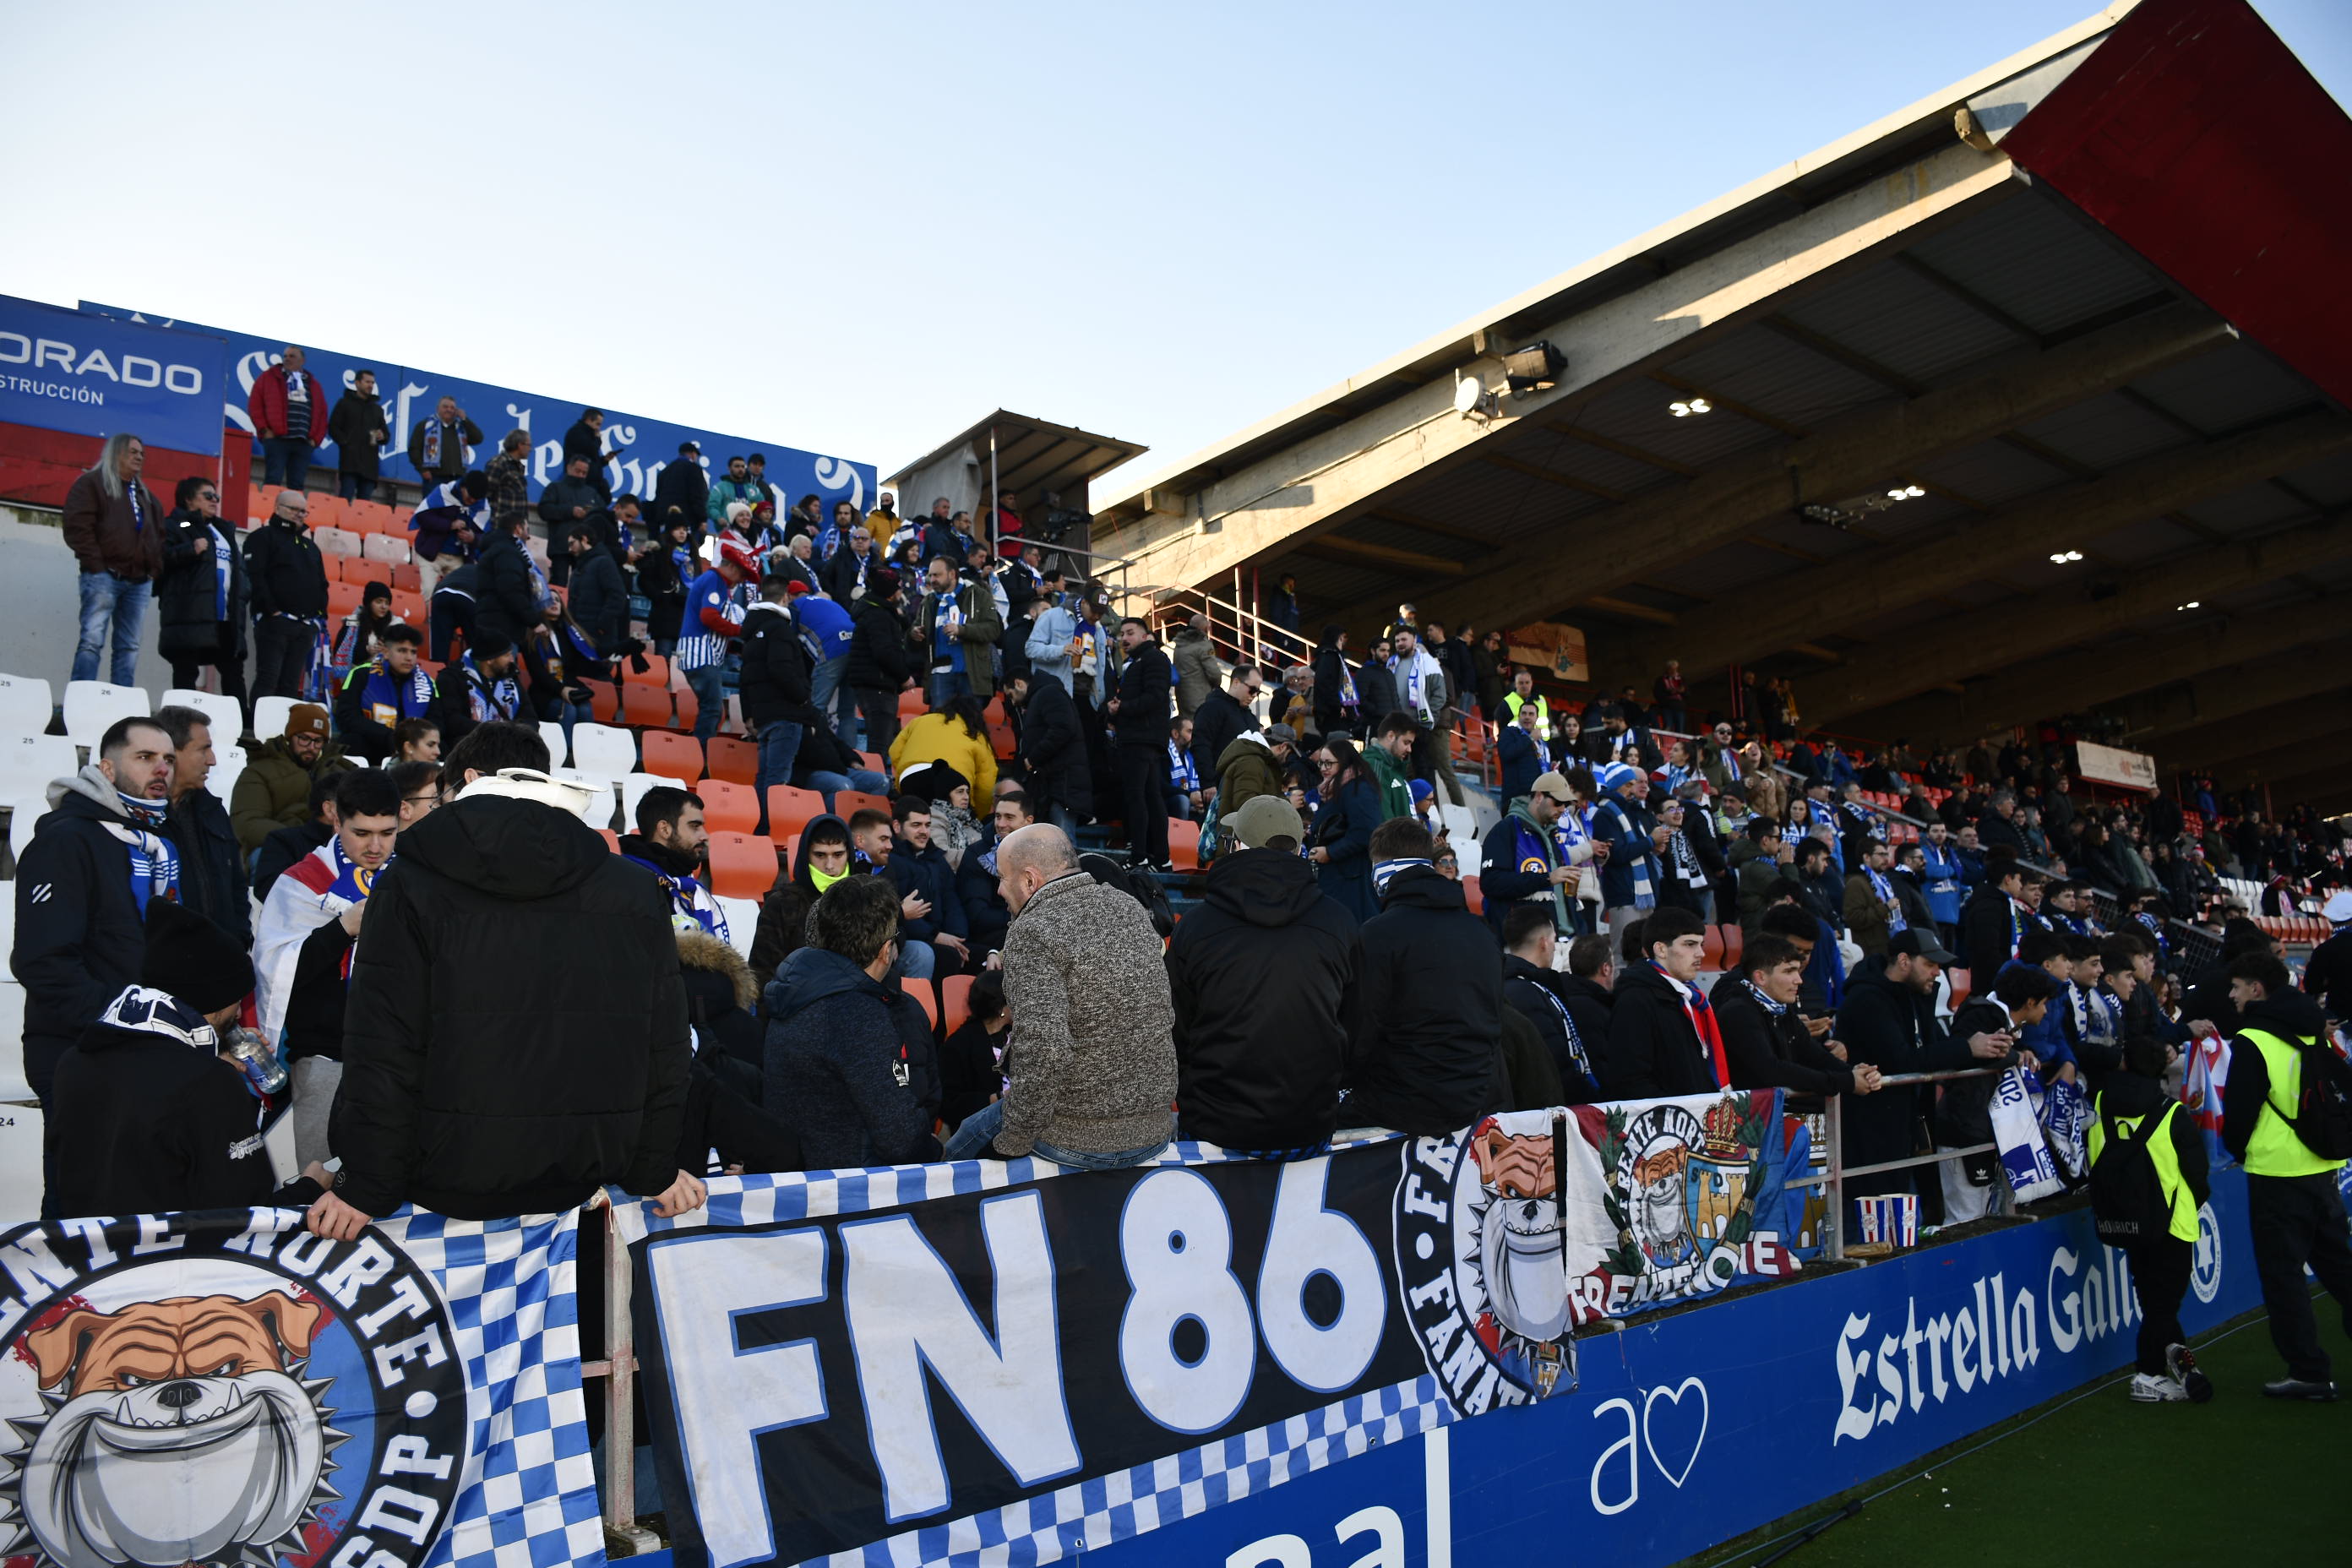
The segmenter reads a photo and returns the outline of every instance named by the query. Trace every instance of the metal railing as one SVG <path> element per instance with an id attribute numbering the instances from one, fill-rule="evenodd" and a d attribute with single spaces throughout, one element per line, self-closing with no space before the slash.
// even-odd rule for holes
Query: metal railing
<path id="1" fill-rule="evenodd" d="M 637 1522 L 635 1510 L 635 1382 L 638 1368 L 635 1355 L 630 1257 L 621 1237 L 613 1205 L 601 1194 L 594 1202 L 593 1220 L 583 1214 L 582 1224 L 596 1223 L 604 1226 L 604 1299 L 605 1359 L 582 1362 L 582 1378 L 604 1380 L 604 1472 L 599 1498 L 609 1554 L 632 1555 L 659 1550 L 661 1539 Z"/>
<path id="2" fill-rule="evenodd" d="M 1844 1184 L 1848 1178 L 1937 1164 L 1998 1151 L 1997 1143 L 1976 1144 L 1853 1167 L 1844 1166 L 1843 1150 L 1843 1094 L 1825 1097 L 1825 1136 L 1827 1168 L 1822 1175 L 1808 1176 L 1785 1184 L 1799 1187 L 1825 1187 L 1828 1195 L 1824 1254 L 1831 1262 L 1845 1259 L 1844 1227 L 1846 1199 Z M 1883 1076 L 1876 1092 L 1964 1079 L 1994 1078 L 2007 1070 L 2006 1067 Z M 2014 1201 L 2006 1180 L 1995 1180 L 1993 1214 L 2006 1215 L 2015 1214 Z"/>

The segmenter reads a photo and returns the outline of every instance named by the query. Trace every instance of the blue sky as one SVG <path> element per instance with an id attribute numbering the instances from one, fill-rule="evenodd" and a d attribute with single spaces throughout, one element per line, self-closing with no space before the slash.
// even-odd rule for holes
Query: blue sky
<path id="1" fill-rule="evenodd" d="M 85 297 L 897 467 L 999 405 L 1150 444 L 1146 466 L 1177 457 L 2091 15 L 2094 0 L 1705 0 L 1701 3 L 880 6 L 718 4 L 341 7 L 306 4 L 51 5 L 0 0 L 0 39 L 17 83 L 60 83 L 47 110 L 0 116 L 0 291 L 69 304 Z M 2352 0 L 2263 0 L 2257 8 L 2341 101 L 2352 93 Z"/>

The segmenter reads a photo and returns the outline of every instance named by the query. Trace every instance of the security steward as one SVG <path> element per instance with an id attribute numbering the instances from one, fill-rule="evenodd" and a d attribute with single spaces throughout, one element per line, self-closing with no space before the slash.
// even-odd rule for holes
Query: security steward
<path id="1" fill-rule="evenodd" d="M 2287 1376 L 2264 1384 L 2265 1396 L 2319 1401 L 2337 1398 L 2330 1358 L 2322 1347 L 2304 1272 L 2306 1266 L 2344 1311 L 2347 1332 L 2352 1335 L 2352 1240 L 2337 1181 L 2345 1158 L 2314 1149 L 2310 1139 L 2331 1140 L 2323 1127 L 2301 1122 L 2306 1074 L 2325 1071 L 2324 1018 L 2317 1003 L 2294 988 L 2284 964 L 2265 948 L 2238 955 L 2228 967 L 2230 995 L 2243 1022 L 2233 1039 L 2224 1100 L 2223 1145 L 2246 1169 L 2252 1249 L 2273 1342 L 2287 1364 Z"/>
<path id="2" fill-rule="evenodd" d="M 2124 1071 L 2112 1075 L 2095 1099 L 2089 1137 L 2089 1185 L 2099 1237 L 2125 1252 L 2141 1314 L 2130 1396 L 2135 1402 L 2206 1402 L 2214 1389 L 2187 1347 L 2178 1314 L 2194 1268 L 2200 1209 L 2210 1195 L 2208 1163 L 2201 1133 L 2161 1086 L 2168 1049 L 2160 1040 L 2137 1036 L 2124 1045 Z"/>

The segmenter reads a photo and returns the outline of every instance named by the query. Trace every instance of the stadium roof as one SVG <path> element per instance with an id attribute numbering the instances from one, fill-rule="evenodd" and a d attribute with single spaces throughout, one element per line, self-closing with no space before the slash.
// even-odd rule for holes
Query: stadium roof
<path id="1" fill-rule="evenodd" d="M 2352 158 L 2352 122 L 2241 0 L 2148 0 L 2108 11 L 1186 459 L 1095 492 L 1096 549 L 1138 558 L 1139 580 L 1187 588 L 1244 569 L 1297 574 L 1310 619 L 1367 631 L 1404 598 L 1458 629 L 1562 619 L 1586 631 L 1596 681 L 1647 683 L 1665 658 L 1680 658 L 1702 708 L 1723 705 L 1735 668 L 1792 677 L 1805 724 L 1861 736 L 1955 742 L 2060 712 L 2100 712 L 2119 741 L 2182 764 L 2293 784 L 2246 720 L 2336 689 L 2306 673 L 2352 595 L 2352 296 L 2341 287 L 2352 209 L 2334 195 Z M 1566 356 L 1554 384 L 1511 393 L 1500 356 L 1543 340 Z M 1458 384 L 1475 376 L 1482 403 L 1458 413 Z"/>

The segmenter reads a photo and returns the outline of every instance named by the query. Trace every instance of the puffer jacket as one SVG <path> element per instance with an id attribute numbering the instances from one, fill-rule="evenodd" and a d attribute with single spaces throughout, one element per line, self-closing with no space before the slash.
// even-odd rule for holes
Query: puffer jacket
<path id="1" fill-rule="evenodd" d="M 912 771 L 936 762 L 945 762 L 970 783 L 974 804 L 993 803 L 998 764 L 987 735 L 971 736 L 960 721 L 943 713 L 927 713 L 908 721 L 893 740 L 887 755 L 893 780 L 904 780 Z"/>
<path id="2" fill-rule="evenodd" d="M 240 846 L 248 852 L 257 848 L 278 828 L 299 826 L 310 820 L 310 797 L 313 781 L 322 773 L 346 771 L 355 766 L 336 741 L 326 741 L 318 761 L 307 768 L 294 757 L 288 741 L 281 735 L 265 742 L 238 775 L 232 795 L 231 818 Z"/>
<path id="3" fill-rule="evenodd" d="M 1223 681 L 1213 643 L 1207 634 L 1186 626 L 1178 629 L 1173 638 L 1171 658 L 1176 684 L 1176 711 L 1181 716 L 1190 717 L 1209 696 L 1222 688 Z"/>
<path id="4" fill-rule="evenodd" d="M 225 627 L 232 656 L 241 659 L 246 650 L 249 589 L 246 559 L 237 549 L 234 526 L 223 521 L 217 524 L 226 541 L 229 573 L 225 615 L 221 602 L 212 523 L 185 510 L 175 510 L 164 521 L 163 568 L 156 594 L 160 624 L 157 650 L 166 658 L 208 663 L 220 651 Z"/>
<path id="5" fill-rule="evenodd" d="M 1426 867 L 1406 867 L 1389 883 L 1381 913 L 1363 922 L 1360 934 L 1364 956 L 1359 1038 L 1349 1069 L 1350 1119 L 1423 1135 L 1437 1135 L 1473 1125 L 1483 1114 L 1503 1108 L 1510 1092 L 1500 1070 L 1502 989 L 1499 952 L 1486 924 L 1468 912 L 1462 887 Z"/>
<path id="6" fill-rule="evenodd" d="M 1003 949 L 1004 992 L 1013 1025 L 1002 1129 L 992 1142 L 1004 1157 L 1026 1154 L 1040 1141 L 1074 1152 L 1113 1152 L 1161 1144 L 1169 1136 L 1178 1077 L 1172 1037 L 1173 1007 L 1160 939 L 1139 903 L 1129 893 L 1076 869 L 1043 885 L 1013 919 Z"/>
<path id="7" fill-rule="evenodd" d="M 668 896 L 647 870 L 615 854 L 572 811 L 534 799 L 484 794 L 480 785 L 403 832 L 399 857 L 374 881 L 352 963 L 343 1044 L 344 1073 L 331 1120 L 331 1144 L 343 1159 L 341 1195 L 363 1213 L 382 1216 L 404 1201 L 455 1217 L 482 1219 L 567 1209 L 610 1182 L 643 1196 L 661 1193 L 675 1181 L 692 1047 Z"/>
<path id="8" fill-rule="evenodd" d="M 1254 731 L 1238 737 L 1224 748 L 1218 759 L 1215 781 L 1220 793 L 1219 815 L 1228 820 L 1247 800 L 1261 795 L 1282 796 L 1286 784 L 1283 768 L 1262 735 Z"/>

